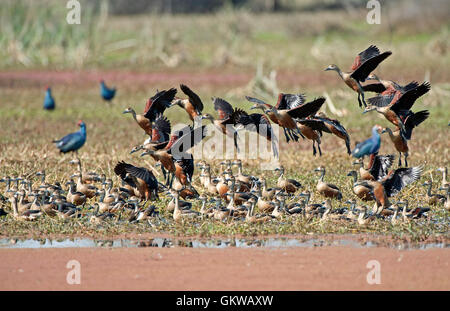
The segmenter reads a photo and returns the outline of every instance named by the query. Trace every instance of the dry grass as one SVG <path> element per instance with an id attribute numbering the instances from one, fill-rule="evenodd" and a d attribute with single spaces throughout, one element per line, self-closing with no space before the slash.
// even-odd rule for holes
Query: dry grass
<path id="1" fill-rule="evenodd" d="M 76 129 L 76 120 L 81 117 L 87 124 L 88 139 L 80 154 L 85 170 L 105 174 L 117 184 L 119 180 L 114 174 L 113 167 L 120 160 L 143 166 L 155 165 L 152 160 L 129 154 L 131 148 L 146 138 L 130 116 L 121 113 L 125 107 L 132 106 L 140 110 L 148 93 L 129 91 L 126 84 L 119 91 L 114 104 L 110 107 L 99 99 L 98 89 L 88 88 L 76 91 L 67 86 L 54 90 L 57 101 L 57 111 L 47 112 L 41 110 L 42 89 L 4 88 L 0 92 L 4 103 L 0 108 L 0 121 L 2 125 L 0 136 L 0 176 L 24 176 L 45 169 L 50 182 L 67 180 L 75 168 L 67 163 L 73 156 L 60 154 L 50 141 Z M 0 236 L 73 236 L 86 235 L 98 237 L 149 232 L 163 232 L 181 236 L 190 235 L 210 236 L 215 235 L 301 234 L 322 234 L 373 233 L 420 241 L 441 236 L 448 237 L 449 212 L 433 206 L 428 219 L 415 221 L 394 226 L 387 220 L 379 220 L 367 226 L 359 226 L 356 222 L 334 221 L 321 222 L 317 219 L 288 218 L 259 225 L 250 225 L 241 221 L 225 223 L 209 220 L 198 220 L 191 223 L 175 224 L 165 210 L 168 200 L 163 196 L 162 201 L 154 202 L 167 222 L 132 224 L 127 223 L 127 214 L 123 214 L 120 221 L 111 220 L 99 225 L 92 225 L 86 217 L 79 220 L 59 220 L 46 217 L 33 223 L 17 222 L 8 217 L 0 220 Z M 408 199 L 412 206 L 428 206 L 424 200 L 425 189 L 420 183 L 431 178 L 437 185 L 442 177 L 435 169 L 441 166 L 448 166 L 448 139 L 445 133 L 450 115 L 445 106 L 446 99 L 433 88 L 432 92 L 415 105 L 416 109 L 430 109 L 431 118 L 415 130 L 410 146 L 410 166 L 425 165 L 422 179 L 404 190 L 396 199 Z M 318 176 L 312 170 L 321 164 L 327 167 L 326 181 L 337 184 L 342 189 L 345 200 L 353 198 L 350 181 L 346 174 L 352 167 L 352 159 L 346 155 L 343 142 L 331 136 L 324 136 L 322 146 L 324 153 L 323 157 L 312 157 L 311 142 L 303 141 L 297 144 L 286 144 L 283 137 L 280 151 L 282 164 L 287 168 L 287 176 L 298 180 L 313 193 L 312 202 L 321 202 L 325 199 L 314 190 Z M 390 125 L 375 113 L 361 115 L 353 93 L 340 90 L 329 91 L 334 104 L 346 114 L 339 118 L 351 135 L 352 143 L 365 139 L 370 133 L 371 126 L 376 123 L 386 126 Z M 261 171 L 257 161 L 248 161 L 245 166 L 245 173 L 266 177 L 270 185 L 274 185 L 276 177 L 271 171 Z M 189 122 L 185 113 L 175 106 L 166 112 L 173 124 L 180 122 Z M 394 149 L 387 137 L 382 137 L 381 154 L 394 153 Z M 248 104 L 239 96 L 227 98 L 235 105 L 248 109 Z M 220 96 L 224 90 L 219 89 L 213 93 L 200 93 L 205 100 L 213 95 Z M 200 209 L 200 202 L 194 200 L 194 209 Z M 208 103 L 205 110 L 212 113 L 212 105 Z M 196 175 L 193 184 L 201 189 Z M 215 173 L 218 172 L 218 161 L 214 161 Z M 311 97 L 319 94 L 303 90 Z M 342 203 L 334 201 L 334 207 L 342 207 Z M 92 211 L 86 210 L 82 212 L 89 215 Z M 436 90 L 444 87 L 437 85 Z"/>

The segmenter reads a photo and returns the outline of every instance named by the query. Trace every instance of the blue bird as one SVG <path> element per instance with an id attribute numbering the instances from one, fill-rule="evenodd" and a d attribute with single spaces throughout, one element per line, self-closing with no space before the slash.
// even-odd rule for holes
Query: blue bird
<path id="1" fill-rule="evenodd" d="M 51 88 L 47 86 L 44 101 L 43 108 L 47 110 L 54 110 L 55 108 L 55 103 L 54 99 L 51 94 Z"/>
<path id="2" fill-rule="evenodd" d="M 360 158 L 369 155 L 377 153 L 379 150 L 381 142 L 380 134 L 383 130 L 381 126 L 377 125 L 375 125 L 372 129 L 372 137 L 362 142 L 357 144 L 355 148 L 352 152 L 352 156 L 356 158 Z"/>
<path id="3" fill-rule="evenodd" d="M 67 135 L 62 138 L 63 139 L 57 140 L 52 141 L 56 143 L 56 147 L 63 153 L 72 152 L 77 152 L 84 144 L 86 140 L 86 126 L 84 122 L 80 120 L 77 125 L 80 126 L 80 130 L 76 132 Z"/>
<path id="4" fill-rule="evenodd" d="M 111 101 L 114 97 L 116 92 L 116 88 L 109 88 L 105 85 L 104 80 L 100 80 L 101 92 L 101 94 L 102 98 L 106 101 Z"/>

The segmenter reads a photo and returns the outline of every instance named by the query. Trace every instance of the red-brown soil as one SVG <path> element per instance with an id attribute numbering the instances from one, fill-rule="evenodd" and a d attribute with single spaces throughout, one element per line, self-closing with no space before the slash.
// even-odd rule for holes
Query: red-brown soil
<path id="1" fill-rule="evenodd" d="M 450 290 L 450 249 L 398 250 L 381 247 L 377 248 L 358 248 L 325 246 L 317 248 L 253 249 L 228 248 L 224 249 L 160 248 L 115 248 L 17 249 L 0 249 L 0 256 L 2 263 L 0 267 L 0 290 Z M 81 263 L 81 285 L 68 285 L 65 279 L 69 270 L 66 266 L 68 261 L 74 259 Z M 369 260 L 378 260 L 381 266 L 381 284 L 368 285 L 366 277 L 370 270 L 366 266 Z"/>

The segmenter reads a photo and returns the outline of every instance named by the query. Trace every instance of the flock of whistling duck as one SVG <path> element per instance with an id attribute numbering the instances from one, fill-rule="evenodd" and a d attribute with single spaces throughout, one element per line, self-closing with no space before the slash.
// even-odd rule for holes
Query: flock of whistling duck
<path id="1" fill-rule="evenodd" d="M 152 202 L 159 199 L 161 194 L 172 198 L 165 209 L 172 213 L 174 221 L 196 218 L 209 218 L 226 222 L 239 220 L 251 223 L 261 223 L 285 217 L 299 217 L 355 221 L 362 225 L 379 218 L 396 223 L 427 216 L 430 207 L 409 206 L 408 201 L 389 202 L 401 190 L 421 177 L 422 166 L 407 167 L 408 145 L 413 129 L 429 117 L 428 110 L 410 111 L 416 100 L 430 90 L 430 84 L 413 82 L 402 86 L 393 81 L 380 79 L 372 72 L 380 63 L 391 55 L 390 51 L 381 53 L 377 47 L 372 45 L 356 57 L 349 72 L 343 72 L 333 63 L 324 70 L 336 71 L 344 82 L 358 94 L 358 102 L 364 113 L 376 110 L 394 125 L 393 129 L 375 125 L 372 129 L 372 136 L 351 149 L 349 133 L 339 121 L 327 117 L 320 109 L 325 102 L 323 96 L 306 102 L 304 94 L 279 94 L 276 106 L 253 97 L 245 97 L 253 104 L 252 109 L 263 113 L 250 113 L 234 107 L 222 98 L 212 98 L 213 106 L 219 117 L 202 113 L 204 106 L 200 97 L 185 84 L 179 86 L 185 98 L 176 97 L 177 88 L 159 91 L 147 101 L 143 113 L 138 115 L 131 107 L 124 110 L 124 114 L 131 114 L 134 120 L 149 137 L 140 145 L 133 147 L 129 153 L 141 152 L 141 156 L 150 156 L 161 169 L 165 181 L 159 181 L 150 169 L 121 161 L 113 168 L 121 183 L 115 187 L 113 179 L 93 172 L 85 173 L 77 152 L 86 142 L 86 124 L 79 120 L 80 130 L 54 141 L 61 153 L 75 152 L 77 157 L 69 163 L 77 166 L 76 172 L 63 184 L 57 181 L 51 184 L 47 181 L 45 171 L 35 173 L 39 180 L 34 182 L 30 177 L 5 177 L 0 180 L 6 186 L 0 198 L 9 209 L 0 208 L 0 215 L 9 215 L 18 220 L 35 220 L 44 216 L 65 218 L 88 217 L 92 223 L 100 223 L 108 218 L 119 219 L 127 214 L 131 223 L 162 216 Z M 224 134 L 233 139 L 235 149 L 239 149 L 239 131 L 243 129 L 254 131 L 271 142 L 273 157 L 278 158 L 276 138 L 271 126 L 272 122 L 282 127 L 287 142 L 297 142 L 300 138 L 312 140 L 313 154 L 322 154 L 320 146 L 323 132 L 331 134 L 343 140 L 348 154 L 353 156 L 356 169 L 349 172 L 347 176 L 351 177 L 354 197 L 348 198 L 341 207 L 333 209 L 332 199 L 343 201 L 343 195 L 338 185 L 326 182 L 326 168 L 322 166 L 315 168 L 318 177 L 316 189 L 320 196 L 320 202 L 311 203 L 311 189 L 305 189 L 300 181 L 287 178 L 283 165 L 273 170 L 278 176 L 277 184 L 270 188 L 265 178 L 244 174 L 242 160 L 227 160 L 220 163 L 219 173 L 214 177 L 212 165 L 201 160 L 195 163 L 191 154 L 181 156 L 173 150 L 189 150 L 206 137 L 206 125 L 197 125 L 207 119 Z M 437 169 L 444 175 L 440 188 L 446 195 L 433 193 L 431 181 L 424 183 L 425 197 L 429 205 L 443 206 L 450 210 L 449 193 L 450 185 L 447 181 L 447 167 Z M 194 125 L 171 133 L 171 124 L 164 114 L 165 110 L 177 106 L 185 110 Z M 399 154 L 397 169 L 391 170 L 396 156 L 378 154 L 381 134 L 387 132 Z M 101 96 L 109 103 L 115 96 L 116 89 L 107 87 L 102 79 Z M 55 109 L 55 102 L 48 87 L 43 104 L 45 109 Z M 366 101 L 365 92 L 373 92 L 378 94 Z M 375 202 L 371 209 L 357 201 Z M 367 79 L 377 81 L 370 84 L 362 85 Z M 194 181 L 194 169 L 201 171 Z M 364 159 L 367 155 L 369 162 L 365 168 Z"/>

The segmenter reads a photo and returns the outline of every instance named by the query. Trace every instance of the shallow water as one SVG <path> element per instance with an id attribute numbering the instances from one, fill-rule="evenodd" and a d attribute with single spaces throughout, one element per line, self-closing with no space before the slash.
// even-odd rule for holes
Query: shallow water
<path id="1" fill-rule="evenodd" d="M 0 248 L 15 248 L 24 249 L 47 248 L 93 248 L 97 247 L 118 248 L 155 247 L 161 248 L 166 247 L 214 248 L 226 248 L 230 247 L 247 248 L 290 248 L 294 247 L 309 248 L 327 246 L 347 246 L 357 248 L 367 248 L 380 246 L 375 242 L 361 242 L 351 239 L 345 239 L 327 240 L 315 238 L 308 239 L 284 238 L 271 238 L 257 239 L 235 238 L 213 239 L 184 239 L 168 238 L 134 239 L 120 239 L 102 240 L 86 238 L 74 238 L 72 239 L 26 239 L 22 240 L 18 239 L 0 239 Z M 419 249 L 442 248 L 449 248 L 450 244 L 444 243 L 405 243 L 399 242 L 384 246 L 397 249 Z"/>

